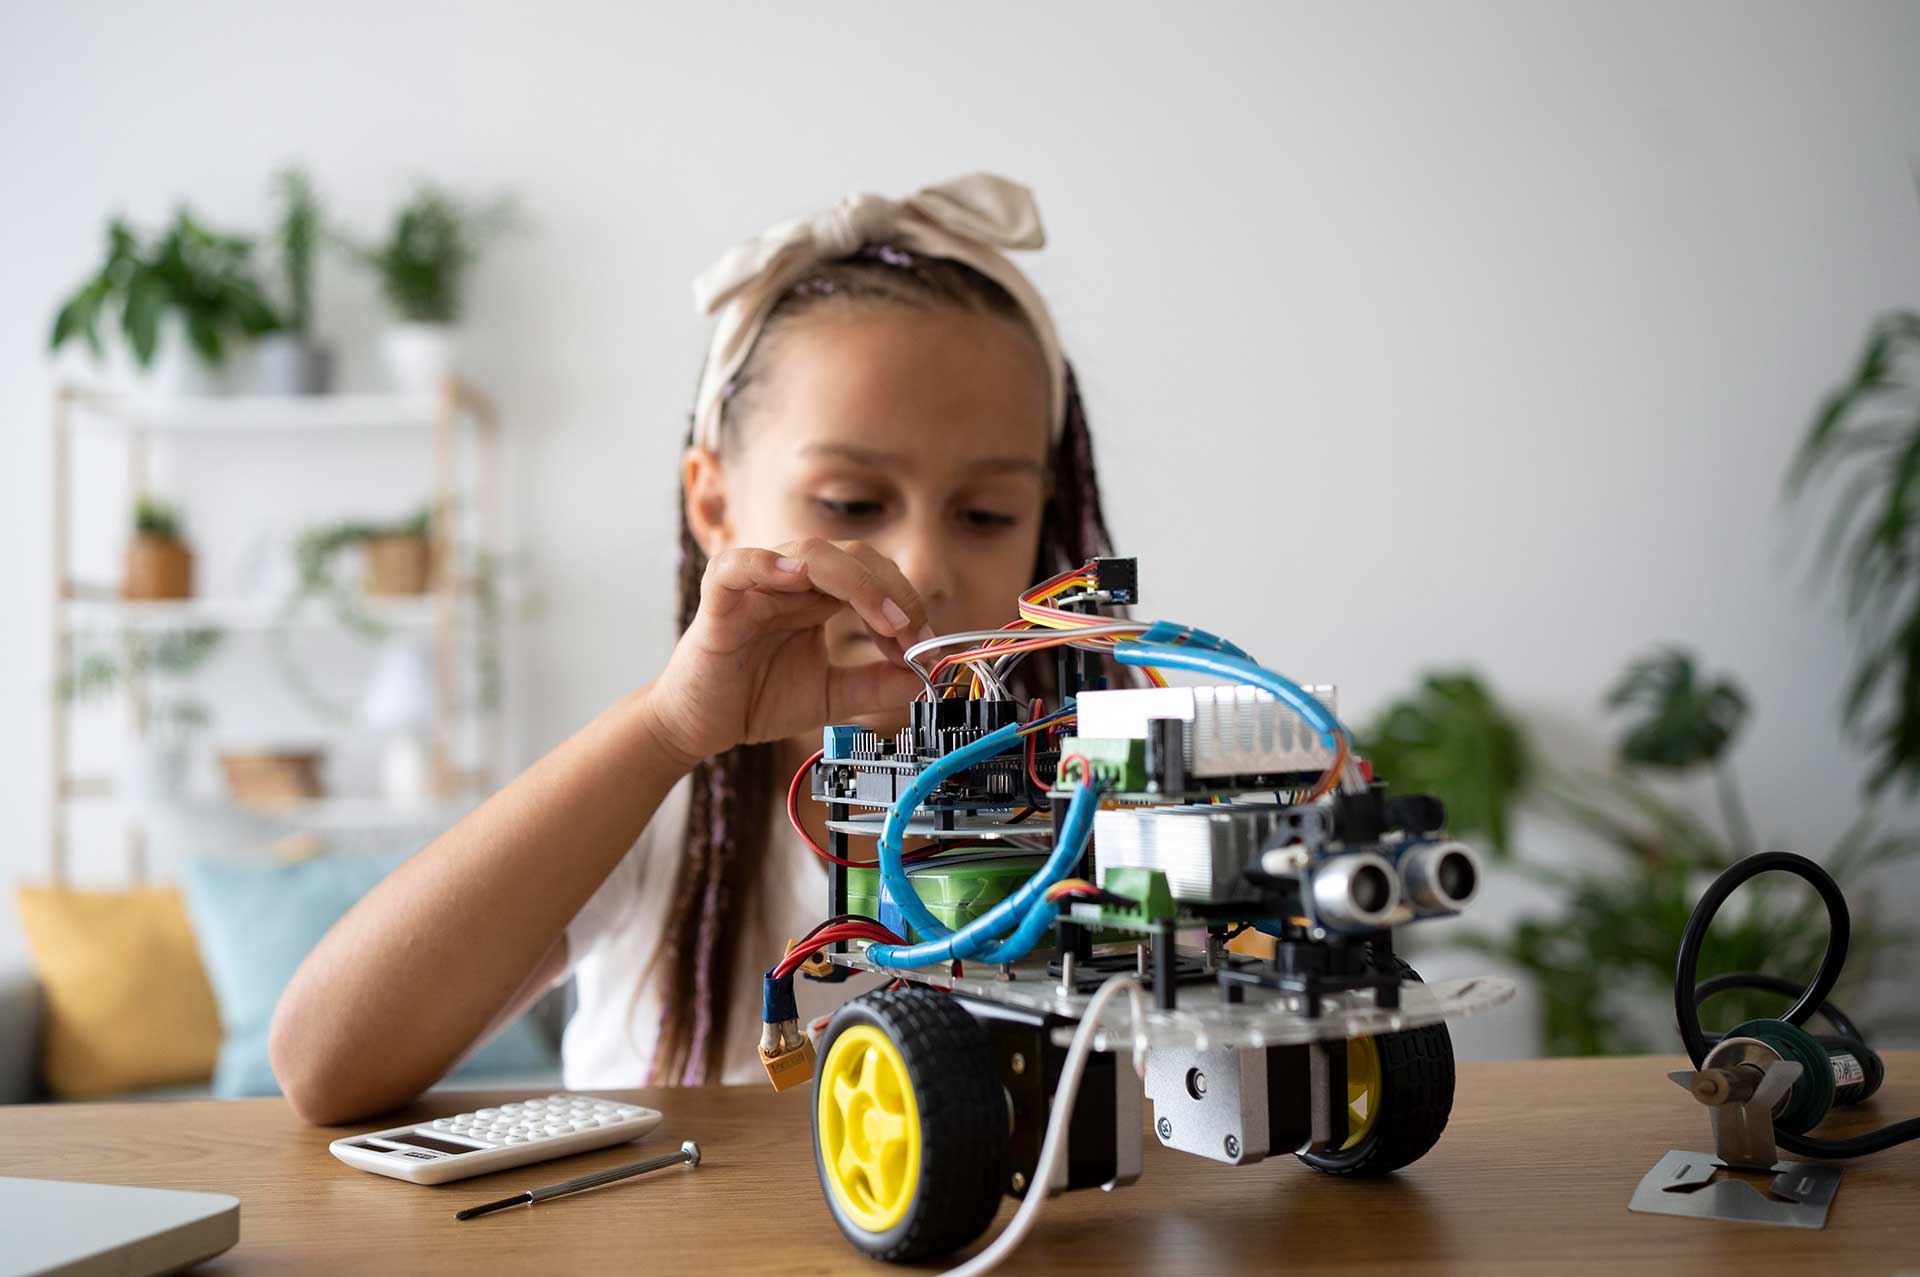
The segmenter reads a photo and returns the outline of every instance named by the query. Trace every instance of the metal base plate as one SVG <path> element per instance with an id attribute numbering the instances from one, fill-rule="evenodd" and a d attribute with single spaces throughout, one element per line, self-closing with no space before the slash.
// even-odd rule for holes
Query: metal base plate
<path id="1" fill-rule="evenodd" d="M 1508 1001 L 1515 993 L 1514 983 L 1503 978 L 1484 976 L 1429 983 L 1402 982 L 1399 1008 L 1376 1007 L 1371 990 L 1322 995 L 1320 1016 L 1308 1019 L 1299 994 L 1251 987 L 1240 1004 L 1222 1005 L 1217 989 L 1206 982 L 1183 986 L 1178 1010 L 1149 1012 L 1146 1033 L 1149 1046 L 1216 1047 L 1285 1045 L 1392 1033 L 1484 1010 Z M 836 965 L 900 975 L 916 982 L 1079 1021 L 1092 992 L 1063 992 L 1059 980 L 1047 977 L 1044 962 L 1015 965 L 1012 980 L 999 980 L 996 968 L 967 965 L 965 978 L 954 979 L 944 966 L 903 971 L 873 965 L 860 953 L 828 954 Z M 1131 1048 L 1130 1011 L 1124 998 L 1108 1006 L 1092 1044 L 1100 1052 Z M 1055 1032 L 1061 1045 L 1071 1039 L 1071 1029 Z"/>
<path id="2" fill-rule="evenodd" d="M 1821 1230 L 1842 1177 L 1840 1166 L 1779 1160 L 1770 1168 L 1773 1176 L 1767 1192 L 1748 1179 L 1729 1178 L 1715 1179 L 1716 1172 L 1729 1168 L 1711 1154 L 1676 1150 L 1668 1152 L 1643 1178 L 1628 1205 L 1631 1211 Z"/>

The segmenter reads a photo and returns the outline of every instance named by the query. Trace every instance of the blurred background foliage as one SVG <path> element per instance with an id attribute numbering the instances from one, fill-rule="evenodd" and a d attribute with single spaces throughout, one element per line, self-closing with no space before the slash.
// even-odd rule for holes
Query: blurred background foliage
<path id="1" fill-rule="evenodd" d="M 1670 1015 L 1674 963 L 1684 923 L 1711 877 L 1758 846 L 1729 759 L 1748 712 L 1746 696 L 1730 679 L 1705 677 L 1687 652 L 1667 648 L 1632 661 L 1606 698 L 1624 721 L 1610 769 L 1598 772 L 1562 768 L 1536 756 L 1524 729 L 1480 678 L 1468 672 L 1435 673 L 1383 711 L 1363 740 L 1378 770 L 1402 792 L 1433 792 L 1447 802 L 1451 831 L 1480 841 L 1506 869 L 1550 888 L 1557 903 L 1551 911 L 1523 914 L 1506 936 L 1461 929 L 1451 940 L 1530 974 L 1542 995 L 1544 1048 L 1552 1055 L 1582 1055 L 1672 1051 L 1676 1043 L 1658 1032 Z M 1827 940 L 1826 918 L 1817 896 L 1798 883 L 1763 877 L 1744 887 L 1716 922 L 1702 958 L 1701 979 L 1726 971 L 1761 971 L 1803 981 L 1810 977 Z M 1839 1000 L 1914 944 L 1914 931 L 1877 918 L 1872 895 L 1861 886 L 1869 871 L 1920 851 L 1920 836 L 1879 831 L 1867 814 L 1845 828 L 1830 849 L 1803 849 L 1825 864 L 1848 893 L 1854 929 Z M 1521 802 L 1590 833 L 1609 853 L 1602 859 L 1569 867 L 1543 864 L 1515 846 L 1512 813 Z M 1785 1010 L 1784 999 L 1763 993 L 1732 992 L 1714 999 L 1710 1020 L 1727 1023 Z M 1696 779 L 1709 772 L 1720 800 L 1717 821 L 1705 821 L 1657 781 Z M 1453 742 L 1480 742 L 1478 751 Z"/>

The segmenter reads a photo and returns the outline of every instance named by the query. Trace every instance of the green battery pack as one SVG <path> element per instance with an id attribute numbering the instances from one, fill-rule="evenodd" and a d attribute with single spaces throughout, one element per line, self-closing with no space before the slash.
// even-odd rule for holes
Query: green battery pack
<path id="1" fill-rule="evenodd" d="M 1013 893 L 1032 876 L 1044 857 L 1034 854 L 992 854 L 974 848 L 946 853 L 908 867 L 908 874 L 925 906 L 945 925 L 956 930 L 978 918 Z M 880 874 L 877 869 L 849 869 L 847 903 L 849 912 L 876 918 L 912 942 L 925 938 L 910 930 L 891 899 L 882 902 Z"/>

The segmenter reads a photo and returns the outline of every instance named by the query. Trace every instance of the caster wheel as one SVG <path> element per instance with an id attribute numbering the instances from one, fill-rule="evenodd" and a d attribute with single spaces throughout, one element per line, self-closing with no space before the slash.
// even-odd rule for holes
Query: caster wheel
<path id="1" fill-rule="evenodd" d="M 910 986 L 866 995 L 845 1004 L 831 1021 L 823 1040 L 815 1088 L 814 1139 L 816 1167 L 829 1208 L 844 1234 L 867 1256 L 906 1263 L 941 1255 L 973 1242 L 990 1224 L 1002 1195 L 1008 1144 L 1007 1102 L 997 1080 L 987 1030 L 948 995 Z"/>
<path id="2" fill-rule="evenodd" d="M 1382 1176 L 1416 1162 L 1438 1142 L 1450 1115 L 1455 1079 L 1455 1065 L 1449 1033 L 1442 1022 L 1399 1033 L 1352 1039 L 1347 1042 L 1348 1138 L 1338 1150 L 1297 1154 L 1304 1163 L 1328 1174 L 1364 1176 Z M 1388 960 L 1404 981 L 1420 979 L 1413 969 L 1397 957 Z"/>

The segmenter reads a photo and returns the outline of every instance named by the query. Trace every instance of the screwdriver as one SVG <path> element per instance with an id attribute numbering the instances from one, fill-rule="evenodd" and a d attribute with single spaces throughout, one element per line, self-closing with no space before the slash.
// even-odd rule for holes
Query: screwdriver
<path id="1" fill-rule="evenodd" d="M 688 1140 L 674 1153 L 576 1178 L 456 1212 L 456 1220 L 465 1220 L 510 1207 L 524 1204 L 529 1205 L 619 1180 L 647 1173 L 684 1162 L 690 1167 L 698 1167 L 702 1152 L 696 1142 Z"/>

